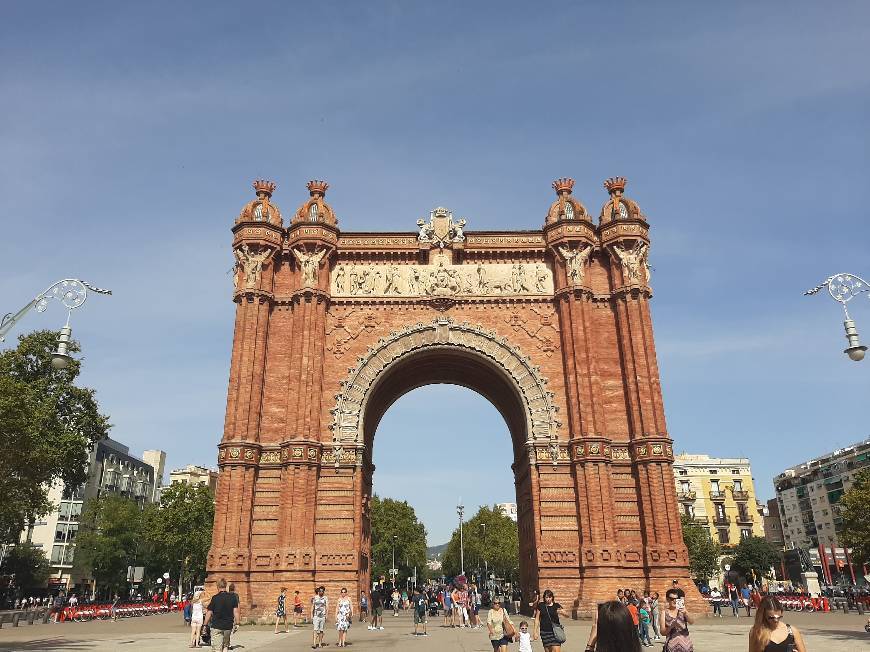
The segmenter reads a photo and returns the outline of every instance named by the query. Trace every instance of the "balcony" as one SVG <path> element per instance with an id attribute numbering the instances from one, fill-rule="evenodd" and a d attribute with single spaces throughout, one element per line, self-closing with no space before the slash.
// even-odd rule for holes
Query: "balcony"
<path id="1" fill-rule="evenodd" d="M 714 525 L 718 527 L 721 526 L 729 526 L 731 522 L 730 516 L 715 516 L 714 519 Z"/>
<path id="2" fill-rule="evenodd" d="M 677 495 L 680 502 L 695 502 L 697 495 L 695 491 L 678 491 Z"/>
<path id="3" fill-rule="evenodd" d="M 709 524 L 708 519 L 705 517 L 697 517 L 697 516 L 692 519 L 694 523 L 699 524 L 697 525 L 708 526 Z"/>
<path id="4" fill-rule="evenodd" d="M 748 491 L 742 490 L 733 490 L 732 494 L 735 501 L 745 501 L 749 500 L 749 495 Z"/>
<path id="5" fill-rule="evenodd" d="M 742 514 L 738 513 L 735 521 L 739 524 L 748 524 L 750 525 L 754 522 L 750 514 Z"/>
<path id="6" fill-rule="evenodd" d="M 725 493 L 722 491 L 710 491 L 709 494 L 710 499 L 714 501 L 721 501 L 725 500 Z"/>

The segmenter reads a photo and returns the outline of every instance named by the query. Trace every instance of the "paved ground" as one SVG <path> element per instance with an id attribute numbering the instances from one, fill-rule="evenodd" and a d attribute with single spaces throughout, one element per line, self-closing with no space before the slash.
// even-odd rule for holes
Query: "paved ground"
<path id="1" fill-rule="evenodd" d="M 0 631 L 0 650 L 39 650 L 64 652 L 95 651 L 165 652 L 187 649 L 189 632 L 177 614 L 127 619 L 117 622 L 105 621 L 37 625 L 14 628 L 6 623 Z M 398 617 L 385 616 L 385 630 L 373 632 L 355 623 L 349 634 L 347 647 L 359 651 L 418 649 L 422 652 L 490 652 L 491 648 L 484 630 L 440 628 L 434 622 L 427 639 L 409 636 L 413 628 L 409 614 L 403 614 Z M 788 622 L 802 628 L 809 652 L 867 652 L 870 648 L 870 635 L 862 630 L 866 617 L 855 614 L 786 614 Z M 691 628 L 696 651 L 701 652 L 731 652 L 748 649 L 747 636 L 751 621 L 745 618 L 727 618 L 705 619 Z M 310 630 L 302 629 L 276 635 L 268 627 L 243 627 L 234 639 L 234 649 L 241 652 L 303 651 L 311 649 Z M 566 652 L 583 651 L 589 630 L 589 621 L 570 621 L 567 625 L 568 643 L 562 647 Z M 336 635 L 333 625 L 326 633 L 327 650 L 335 649 Z M 537 641 L 534 645 L 536 652 L 543 649 Z M 656 652 L 662 648 L 656 646 L 646 649 Z"/>

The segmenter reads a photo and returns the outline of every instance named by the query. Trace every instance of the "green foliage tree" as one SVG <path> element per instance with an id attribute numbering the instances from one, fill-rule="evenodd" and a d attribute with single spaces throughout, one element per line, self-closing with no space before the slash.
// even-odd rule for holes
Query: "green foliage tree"
<path id="1" fill-rule="evenodd" d="M 517 524 L 509 517 L 496 507 L 481 506 L 477 513 L 463 525 L 465 569 L 467 575 L 473 570 L 487 569 L 498 576 L 513 580 L 518 578 L 519 564 L 519 544 Z M 458 575 L 461 569 L 460 540 L 459 527 L 454 532 L 442 558 L 442 568 L 445 575 L 450 576 Z"/>
<path id="2" fill-rule="evenodd" d="M 843 544 L 852 549 L 851 555 L 853 563 L 859 567 L 870 562 L 870 469 L 865 469 L 857 474 L 850 489 L 844 493 L 839 502 L 843 521 L 840 536 Z"/>
<path id="3" fill-rule="evenodd" d="M 0 352 L 0 432 L 5 453 L 0 458 L 0 542 L 15 542 L 27 523 L 34 521 L 49 511 L 48 489 L 52 482 L 60 480 L 68 487 L 77 487 L 86 480 L 86 465 L 92 444 L 106 436 L 110 427 L 107 417 L 101 414 L 93 390 L 76 386 L 74 381 L 81 371 L 81 361 L 73 359 L 66 369 L 58 370 L 51 367 L 51 352 L 55 349 L 58 332 L 36 331 L 19 336 L 18 347 Z M 70 343 L 70 352 L 80 352 L 78 342 Z"/>
<path id="4" fill-rule="evenodd" d="M 127 567 L 136 565 L 142 554 L 143 511 L 135 501 L 120 496 L 110 495 L 89 501 L 82 513 L 77 539 L 75 564 L 80 568 L 89 571 L 102 595 L 126 594 L 127 584 Z"/>
<path id="5" fill-rule="evenodd" d="M 174 579 L 181 572 L 185 587 L 205 578 L 206 558 L 211 544 L 214 515 L 214 497 L 208 487 L 176 483 L 163 490 L 159 505 L 149 505 L 142 514 L 144 551 L 140 556 L 141 563 L 145 566 L 147 576 L 156 578 L 168 571 Z"/>
<path id="6" fill-rule="evenodd" d="M 770 568 L 779 562 L 781 553 L 763 537 L 751 536 L 741 540 L 734 550 L 734 567 L 749 578 L 760 578 L 768 576 L 770 572 Z"/>
<path id="7" fill-rule="evenodd" d="M 690 575 L 695 579 L 706 582 L 718 572 L 719 566 L 719 558 L 722 553 L 720 544 L 712 540 L 709 530 L 705 527 L 695 522 L 684 514 L 681 519 L 683 538 L 688 550 Z"/>
<path id="8" fill-rule="evenodd" d="M 418 519 L 413 508 L 406 502 L 374 495 L 370 503 L 372 562 L 372 579 L 382 576 L 389 578 L 389 571 L 392 560 L 393 539 L 395 535 L 395 550 L 396 566 L 399 570 L 398 583 L 402 582 L 404 578 L 411 576 L 416 565 L 418 579 L 423 579 L 426 575 L 426 528 Z"/>
<path id="9" fill-rule="evenodd" d="M 43 550 L 29 543 L 20 543 L 11 548 L 3 559 L 3 563 L 0 567 L 0 574 L 14 577 L 15 589 L 25 596 L 32 589 L 43 589 L 50 574 L 50 564 Z"/>

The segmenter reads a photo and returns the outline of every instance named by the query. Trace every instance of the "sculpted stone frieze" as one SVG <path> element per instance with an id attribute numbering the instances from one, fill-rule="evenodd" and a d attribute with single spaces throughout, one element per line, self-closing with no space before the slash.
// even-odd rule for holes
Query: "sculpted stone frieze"
<path id="1" fill-rule="evenodd" d="M 544 262 L 535 264 L 511 263 L 452 265 L 442 259 L 438 264 L 430 265 L 339 264 L 332 270 L 330 284 L 332 297 L 435 297 L 458 296 L 550 295 L 553 291 L 553 279 L 551 269 Z"/>

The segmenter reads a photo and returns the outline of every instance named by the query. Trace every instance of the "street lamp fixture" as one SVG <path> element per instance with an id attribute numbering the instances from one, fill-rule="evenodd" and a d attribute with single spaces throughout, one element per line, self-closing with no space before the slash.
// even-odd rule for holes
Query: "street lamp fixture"
<path id="1" fill-rule="evenodd" d="M 464 563 L 464 549 L 463 526 L 464 505 L 463 505 L 460 497 L 457 507 L 457 512 L 459 519 L 460 542 L 461 570 L 461 575 L 465 576 Z"/>
<path id="2" fill-rule="evenodd" d="M 849 315 L 847 304 L 850 300 L 862 294 L 867 294 L 870 298 L 870 283 L 858 276 L 848 273 L 839 273 L 831 276 L 822 283 L 804 293 L 806 295 L 813 295 L 818 293 L 822 288 L 826 288 L 833 299 L 842 305 L 845 314 L 844 327 L 848 346 L 844 351 L 852 361 L 860 361 L 864 359 L 867 346 L 861 345 L 858 332 L 854 322 Z"/>
<path id="3" fill-rule="evenodd" d="M 56 282 L 40 293 L 25 306 L 16 313 L 7 313 L 0 321 L 0 342 L 4 341 L 5 337 L 14 326 L 33 308 L 40 313 L 46 310 L 50 299 L 55 299 L 61 302 L 68 310 L 67 323 L 61 328 L 57 343 L 57 349 L 53 352 L 51 360 L 52 367 L 59 370 L 68 367 L 72 358 L 68 352 L 71 336 L 70 318 L 73 310 L 79 308 L 85 303 L 89 290 L 99 294 L 108 295 L 113 293 L 109 290 L 98 288 L 78 279 L 63 279 Z"/>

